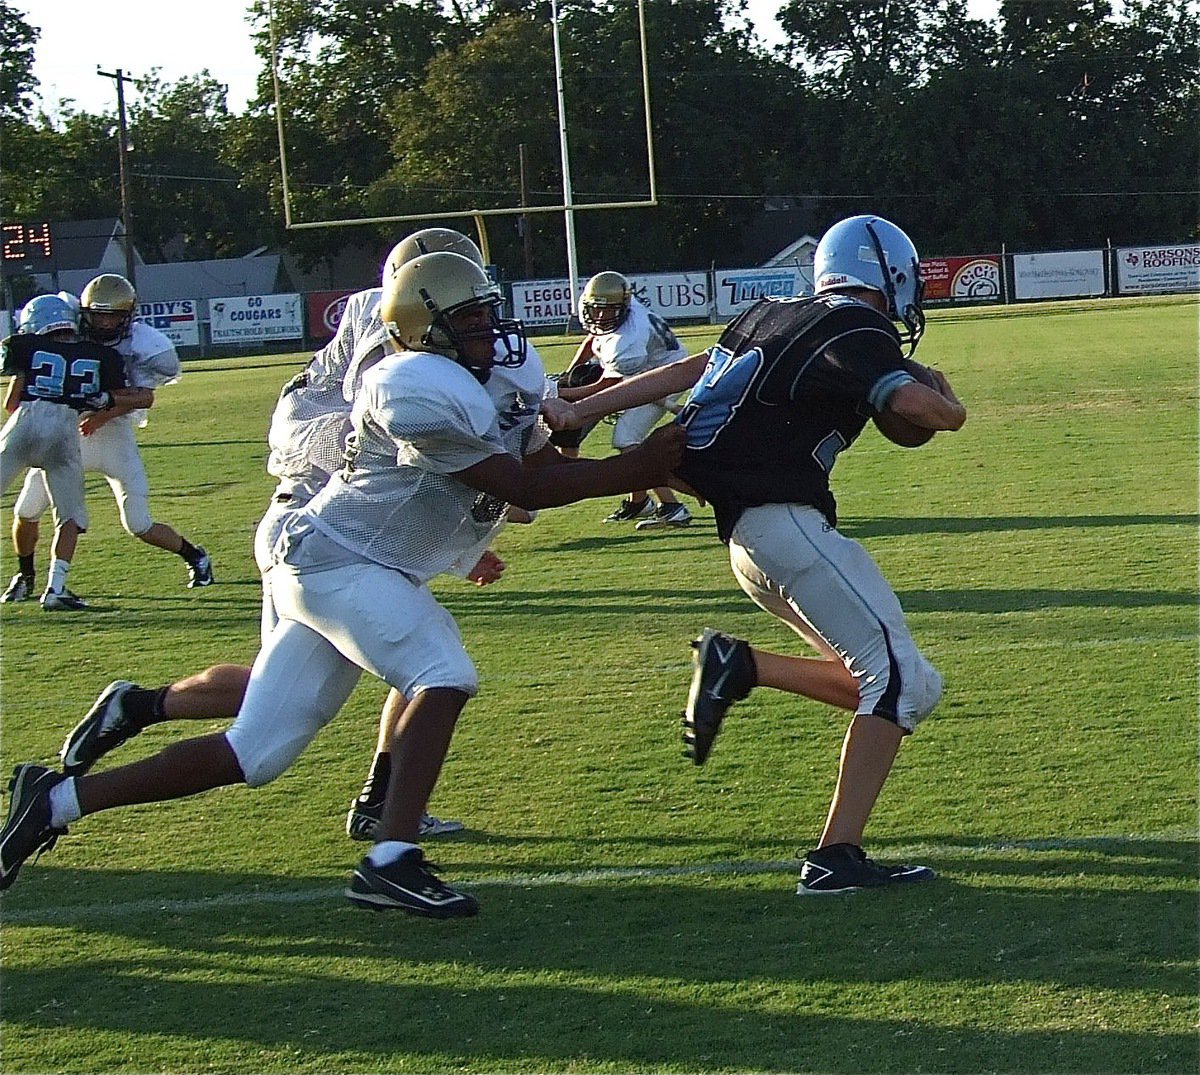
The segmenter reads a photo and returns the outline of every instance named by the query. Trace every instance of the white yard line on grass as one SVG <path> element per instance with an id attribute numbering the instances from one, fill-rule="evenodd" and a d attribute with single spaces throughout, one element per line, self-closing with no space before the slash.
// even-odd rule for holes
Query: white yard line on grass
<path id="1" fill-rule="evenodd" d="M 340 898 L 343 887 L 321 886 L 295 890 L 243 890 L 184 900 L 142 899 L 114 903 L 40 907 L 3 913 L 0 919 L 4 925 L 57 926 L 150 914 L 189 914 L 210 912 L 232 907 L 300 904 Z M 569 871 L 477 877 L 473 882 L 454 882 L 464 888 L 528 888 L 705 876 L 799 873 L 799 859 L 751 862 L 722 862 L 660 867 L 616 867 Z M 887 848 L 884 857 L 891 859 L 925 855 L 968 858 L 1009 853 L 1100 850 L 1112 845 L 1129 844 L 1127 854 L 1137 855 L 1139 844 L 1171 840 L 1195 840 L 1195 833 L 1182 831 L 1155 834 L 1095 836 L 1071 838 L 1003 841 L 980 845 L 920 844 Z"/>

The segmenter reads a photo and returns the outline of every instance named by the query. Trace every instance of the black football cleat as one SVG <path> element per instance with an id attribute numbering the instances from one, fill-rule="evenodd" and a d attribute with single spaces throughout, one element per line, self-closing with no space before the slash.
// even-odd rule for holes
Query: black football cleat
<path id="1" fill-rule="evenodd" d="M 694 671 L 683 721 L 686 754 L 699 766 L 706 761 L 727 711 L 734 703 L 747 697 L 758 681 L 749 643 L 705 627 L 700 638 L 692 642 Z"/>
<path id="2" fill-rule="evenodd" d="M 43 766 L 27 763 L 15 767 L 9 786 L 10 798 L 8 815 L 0 837 L 0 891 L 9 888 L 15 881 L 21 867 L 30 856 L 53 848 L 59 836 L 66 833 L 67 829 L 55 829 L 51 825 L 50 790 L 67 777 Z"/>
<path id="3" fill-rule="evenodd" d="M 867 888 L 875 888 L 928 881 L 936 878 L 936 872 L 929 867 L 916 865 L 886 865 L 869 859 L 861 847 L 845 843 L 831 845 L 806 852 L 796 892 L 799 896 L 844 894 Z"/>
<path id="4" fill-rule="evenodd" d="M 88 712 L 67 736 L 60 751 L 64 774 L 72 776 L 83 775 L 103 756 L 137 734 L 142 730 L 124 710 L 123 701 L 129 690 L 136 689 L 136 684 L 121 680 L 110 683 L 98 697 Z"/>
<path id="5" fill-rule="evenodd" d="M 376 866 L 365 857 L 355 870 L 345 894 L 355 905 L 374 910 L 396 909 L 415 915 L 442 919 L 473 916 L 478 913 L 478 903 L 474 897 L 448 887 L 434 873 L 436 866 L 426 860 L 420 848 L 413 848 L 394 861 L 383 866 Z"/>

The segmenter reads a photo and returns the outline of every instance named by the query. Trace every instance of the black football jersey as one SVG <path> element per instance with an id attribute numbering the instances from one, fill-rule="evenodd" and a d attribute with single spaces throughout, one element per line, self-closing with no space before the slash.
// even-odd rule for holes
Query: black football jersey
<path id="1" fill-rule="evenodd" d="M 678 474 L 714 507 L 720 536 L 726 542 L 744 509 L 770 503 L 799 503 L 816 507 L 836 526 L 836 505 L 828 480 L 838 455 L 856 440 L 867 421 L 882 408 L 892 390 L 913 379 L 904 369 L 900 337 L 891 322 L 872 308 L 846 296 L 831 294 L 807 299 L 761 299 L 724 330 L 678 421 L 687 429 L 687 450 Z"/>
<path id="2" fill-rule="evenodd" d="M 3 374 L 24 376 L 20 401 L 40 400 L 63 404 L 81 411 L 87 408 L 84 400 L 102 391 L 126 387 L 124 358 L 114 348 L 88 341 L 55 341 L 41 335 L 19 334 L 3 340 Z"/>

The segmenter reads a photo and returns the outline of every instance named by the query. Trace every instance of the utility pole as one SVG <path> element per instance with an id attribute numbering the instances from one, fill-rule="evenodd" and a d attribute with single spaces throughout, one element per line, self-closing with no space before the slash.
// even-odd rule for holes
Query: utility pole
<path id="1" fill-rule="evenodd" d="M 126 269 L 125 276 L 136 289 L 134 261 L 133 226 L 127 160 L 128 143 L 124 90 L 125 82 L 134 83 L 136 80 L 126 74 L 119 68 L 112 72 L 103 71 L 98 65 L 96 74 L 115 80 L 117 89 L 119 133 L 119 178 L 122 219 L 124 232 L 123 241 Z"/>

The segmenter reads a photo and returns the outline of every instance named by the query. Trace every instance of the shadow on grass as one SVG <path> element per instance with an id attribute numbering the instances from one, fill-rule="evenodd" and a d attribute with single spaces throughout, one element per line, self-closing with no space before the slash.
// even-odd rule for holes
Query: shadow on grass
<path id="1" fill-rule="evenodd" d="M 934 533 L 961 534 L 1031 530 L 1053 530 L 1083 528 L 1177 525 L 1195 528 L 1200 522 L 1200 516 L 1193 514 L 1146 514 L 1141 515 L 1029 516 L 971 517 L 932 517 L 894 518 L 878 517 L 869 519 L 847 518 L 842 520 L 839 529 L 848 536 L 857 539 L 865 537 Z"/>
<path id="2" fill-rule="evenodd" d="M 526 609 L 536 609 L 538 616 L 562 615 L 577 618 L 585 608 L 589 623 L 600 617 L 628 617 L 631 611 L 657 612 L 680 605 L 694 606 L 697 618 L 723 611 L 746 612 L 754 608 L 729 574 L 725 571 L 708 586 L 673 586 L 667 589 L 620 586 L 587 588 L 576 583 L 560 590 L 536 590 L 496 589 L 491 592 L 441 591 L 437 597 L 455 616 L 494 615 L 512 601 Z M 1104 589 L 1001 589 L 990 588 L 948 589 L 897 590 L 897 595 L 906 613 L 933 612 L 979 613 L 1040 612 L 1055 608 L 1160 608 L 1166 606 L 1195 607 L 1195 591 Z"/>
<path id="3" fill-rule="evenodd" d="M 849 517 L 840 520 L 839 530 L 853 539 L 937 533 L 964 534 L 1033 530 L 1050 530 L 1139 526 L 1185 526 L 1195 529 L 1200 523 L 1200 514 L 1147 514 L 1143 515 L 943 517 L 875 517 L 868 519 Z M 716 538 L 715 522 L 709 514 L 694 517 L 691 527 L 671 531 L 635 532 L 622 528 L 609 529 L 602 533 L 553 543 L 552 548 L 561 551 L 594 551 L 616 544 L 626 550 L 642 546 L 644 551 L 654 551 L 649 541 L 663 538 L 695 536 Z"/>
<path id="4" fill-rule="evenodd" d="M 1113 1014 L 1171 1003 L 1179 1026 L 1195 1006 L 1195 843 L 1113 838 L 1076 850 L 1014 857 L 984 842 L 977 852 L 940 865 L 957 877 L 907 889 L 824 900 L 797 900 L 790 877 L 702 877 L 528 887 L 479 882 L 480 918 L 451 924 L 364 913 L 341 901 L 339 876 L 280 877 L 203 871 L 154 874 L 37 868 L 21 923 L 34 924 L 42 904 L 81 889 L 146 905 L 140 914 L 117 914 L 94 902 L 55 942 L 40 928 L 41 962 L 4 969 L 4 1010 L 11 1027 L 128 1035 L 128 1064 L 147 1069 L 161 1036 L 294 1052 L 296 1061 L 353 1055 L 370 1066 L 417 1066 L 422 1056 L 472 1070 L 614 1067 L 618 1070 L 895 1071 L 1194 1071 L 1198 1046 L 1193 1033 L 1106 1025 Z M 113 940 L 141 945 L 135 962 L 106 953 Z M 296 891 L 296 901 L 268 903 L 257 893 Z M 1125 877 L 1119 888 L 1095 883 L 1096 873 Z M 182 913 L 167 902 L 183 895 L 192 901 Z M 8 936 L 9 956 L 23 938 Z"/>

